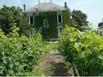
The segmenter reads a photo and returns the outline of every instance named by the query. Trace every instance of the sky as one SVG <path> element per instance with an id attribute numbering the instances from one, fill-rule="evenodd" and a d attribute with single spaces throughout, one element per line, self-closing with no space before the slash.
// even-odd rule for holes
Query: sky
<path id="1" fill-rule="evenodd" d="M 52 0 L 52 2 L 59 5 L 64 6 L 64 2 L 67 2 L 68 6 L 71 10 L 71 11 L 74 10 L 80 10 L 85 13 L 86 13 L 88 17 L 88 22 L 89 20 L 91 24 L 92 22 L 93 27 L 92 25 L 93 28 L 97 28 L 98 23 L 102 21 L 103 15 L 103 0 Z M 25 3 L 27 8 L 31 7 L 36 4 L 38 4 L 39 0 L 0 0 L 0 7 L 4 6 L 2 5 L 13 6 L 18 6 L 22 8 L 23 7 L 23 3 L 24 5 Z M 41 3 L 45 2 L 49 2 L 51 0 L 40 0 Z"/>

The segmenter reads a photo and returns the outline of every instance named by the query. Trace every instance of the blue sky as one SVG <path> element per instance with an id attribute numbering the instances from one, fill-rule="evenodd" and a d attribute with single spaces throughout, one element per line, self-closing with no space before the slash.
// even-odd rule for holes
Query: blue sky
<path id="1" fill-rule="evenodd" d="M 103 17 L 103 0 L 52 0 L 52 2 L 62 6 L 64 6 L 64 2 L 67 2 L 68 3 L 68 7 L 72 10 L 75 9 L 76 10 L 80 10 L 87 14 L 88 18 L 88 20 L 92 23 L 94 28 L 96 28 L 99 22 L 101 22 Z M 0 0 L 0 7 L 2 7 L 2 5 L 13 6 L 11 5 L 15 6 L 19 6 L 22 7 L 23 3 L 24 5 L 25 3 L 28 8 L 36 4 L 38 4 L 38 0 Z M 42 2 L 49 2 L 49 0 L 39 0 Z"/>

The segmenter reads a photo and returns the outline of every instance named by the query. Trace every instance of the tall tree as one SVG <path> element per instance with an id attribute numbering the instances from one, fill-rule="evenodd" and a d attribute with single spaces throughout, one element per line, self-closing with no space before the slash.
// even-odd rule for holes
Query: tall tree
<path id="1" fill-rule="evenodd" d="M 86 29 L 88 27 L 88 23 L 89 23 L 87 20 L 87 15 L 81 11 L 79 10 L 73 10 L 72 13 L 72 18 L 74 22 L 77 26 L 78 29 L 82 31 Z"/>
<path id="2" fill-rule="evenodd" d="M 22 13 L 22 9 L 21 8 L 12 6 L 13 7 L 8 7 L 4 5 L 3 8 L 0 9 L 0 26 L 2 30 L 3 30 L 5 34 L 9 34 L 12 30 L 12 28 L 13 24 L 17 24 L 15 25 L 20 28 L 20 34 L 22 30 L 23 33 L 23 29 L 28 27 L 28 24 L 27 19 Z"/>

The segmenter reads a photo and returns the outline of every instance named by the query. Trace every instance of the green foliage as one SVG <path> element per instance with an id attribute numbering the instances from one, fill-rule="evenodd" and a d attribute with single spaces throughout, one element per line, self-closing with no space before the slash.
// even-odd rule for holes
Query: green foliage
<path id="1" fill-rule="evenodd" d="M 36 13 L 33 14 L 35 19 L 34 18 L 35 25 L 34 26 L 37 30 L 38 31 L 39 30 L 41 32 L 43 39 L 48 40 L 52 39 L 50 40 L 58 38 L 58 32 L 57 25 L 58 27 L 57 16 L 57 12 L 53 11 L 55 12 L 43 12 L 45 13 L 42 12 L 37 15 Z M 63 11 L 61 11 L 61 13 L 63 17 L 63 21 L 60 25 L 62 26 L 66 24 L 67 24 L 71 25 L 72 21 L 71 23 L 70 16 L 70 12 L 67 10 Z M 47 28 L 43 27 L 43 23 L 44 19 L 48 20 L 48 26 L 50 27 Z"/>
<path id="2" fill-rule="evenodd" d="M 81 11 L 79 10 L 73 10 L 72 13 L 72 18 L 74 22 L 77 26 L 77 27 L 80 31 L 84 31 L 84 30 L 89 28 L 88 25 L 89 22 L 87 20 L 87 15 Z"/>
<path id="3" fill-rule="evenodd" d="M 0 9 L 0 27 L 3 31 L 5 34 L 8 34 L 13 31 L 12 30 L 13 24 L 16 24 L 14 25 L 20 28 L 20 33 L 19 31 L 20 34 L 25 31 L 26 27 L 27 29 L 28 27 L 29 26 L 27 21 L 28 21 L 26 17 L 22 14 L 22 8 L 21 10 L 18 6 L 17 8 L 13 6 L 11 7 L 4 6 L 4 7 Z"/>
<path id="4" fill-rule="evenodd" d="M 26 71 L 27 72 L 33 71 L 32 70 L 38 63 L 39 58 L 44 54 L 46 53 L 45 51 L 45 47 L 43 43 L 42 44 L 42 39 L 39 33 L 37 33 L 35 38 L 28 38 L 25 36 L 18 37 L 18 35 L 16 31 L 18 31 L 18 27 L 17 29 L 14 25 L 13 30 L 14 31 L 11 31 L 15 33 L 12 33 L 8 36 L 5 36 L 1 30 L 0 31 L 0 76 L 16 76 L 14 75 L 18 76 L 25 75 Z"/>
<path id="5" fill-rule="evenodd" d="M 84 75 L 82 76 L 87 75 L 91 76 L 95 75 L 93 76 L 98 75 L 103 75 L 103 37 L 102 37 L 98 35 L 97 35 L 95 31 L 85 32 L 80 32 L 76 29 L 71 27 L 66 27 L 60 36 L 59 43 L 59 50 L 64 57 L 64 59 L 68 62 L 69 62 L 74 65 L 75 65 L 75 66 L 79 71 L 80 75 Z"/>
<path id="6" fill-rule="evenodd" d="M 43 39 L 47 40 L 55 38 L 57 38 L 57 13 L 55 12 L 43 12 L 45 13 L 40 13 L 37 15 L 34 14 L 35 20 L 35 26 L 38 32 L 38 30 L 41 32 Z M 45 19 L 49 20 L 48 21 L 49 27 L 48 28 L 44 28 L 43 25 L 44 18 Z"/>

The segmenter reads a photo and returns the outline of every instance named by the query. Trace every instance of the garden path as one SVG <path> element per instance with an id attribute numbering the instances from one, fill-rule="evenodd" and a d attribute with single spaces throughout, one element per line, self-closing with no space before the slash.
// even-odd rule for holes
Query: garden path
<path id="1" fill-rule="evenodd" d="M 63 58 L 58 51 L 52 51 L 50 52 L 45 56 L 41 59 L 43 59 L 42 63 L 41 63 L 39 68 L 44 71 L 46 72 L 51 71 L 52 71 L 51 76 L 73 76 L 74 74 L 72 69 L 69 69 L 69 71 L 65 64 L 65 62 Z"/>

